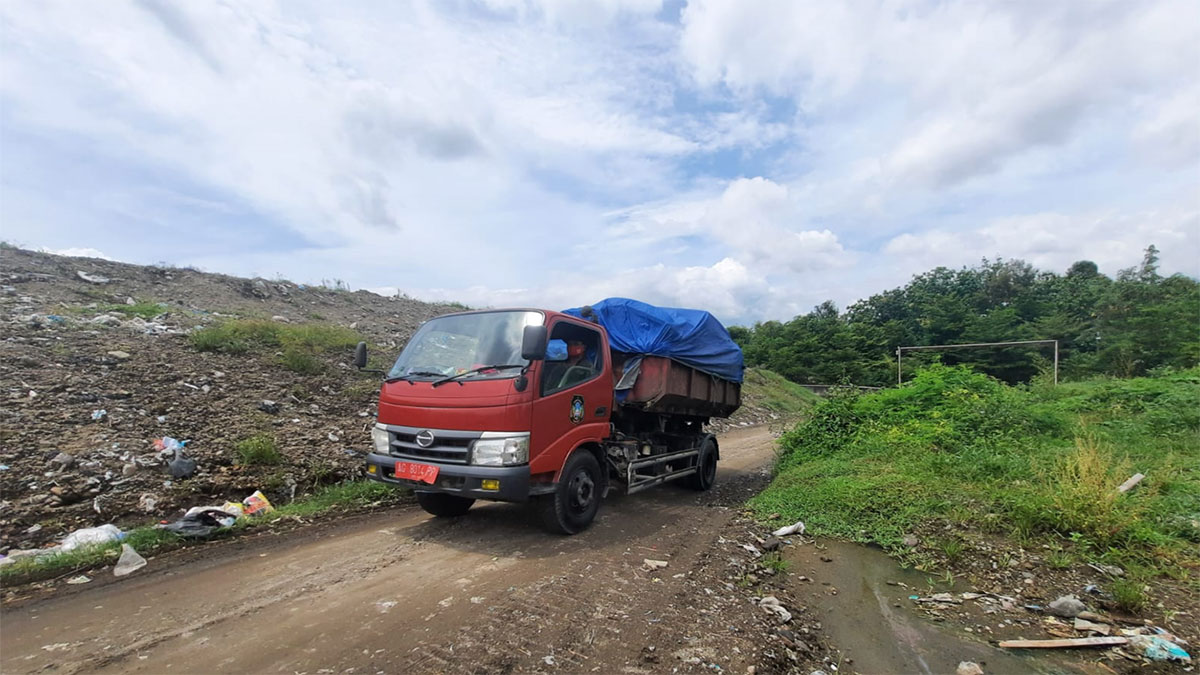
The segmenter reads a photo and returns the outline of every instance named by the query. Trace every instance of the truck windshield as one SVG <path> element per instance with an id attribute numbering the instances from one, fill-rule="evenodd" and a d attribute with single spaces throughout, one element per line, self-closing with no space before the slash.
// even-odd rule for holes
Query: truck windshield
<path id="1" fill-rule="evenodd" d="M 419 329 L 405 347 L 388 374 L 388 379 L 438 379 L 462 374 L 457 380 L 497 379 L 515 377 L 520 371 L 515 367 L 491 369 L 485 366 L 525 366 L 529 362 L 521 356 L 524 326 L 543 324 L 544 318 L 540 312 L 528 311 L 497 311 L 445 316 L 430 320 Z"/>

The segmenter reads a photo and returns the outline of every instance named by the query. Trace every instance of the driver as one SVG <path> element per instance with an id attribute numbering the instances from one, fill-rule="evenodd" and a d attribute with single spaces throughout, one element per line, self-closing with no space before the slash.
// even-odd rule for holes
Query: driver
<path id="1" fill-rule="evenodd" d="M 582 341 L 572 340 L 567 342 L 567 351 L 568 357 L 565 363 L 567 367 L 576 366 L 586 368 L 590 370 L 593 368 L 593 364 L 586 357 L 586 347 Z"/>

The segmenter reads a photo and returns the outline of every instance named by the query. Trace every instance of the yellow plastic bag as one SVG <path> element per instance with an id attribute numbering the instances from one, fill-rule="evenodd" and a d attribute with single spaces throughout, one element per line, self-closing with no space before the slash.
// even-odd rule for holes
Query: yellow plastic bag
<path id="1" fill-rule="evenodd" d="M 261 491 L 257 491 L 243 501 L 244 511 L 245 515 L 252 515 L 260 513 L 266 513 L 274 510 L 266 496 Z"/>

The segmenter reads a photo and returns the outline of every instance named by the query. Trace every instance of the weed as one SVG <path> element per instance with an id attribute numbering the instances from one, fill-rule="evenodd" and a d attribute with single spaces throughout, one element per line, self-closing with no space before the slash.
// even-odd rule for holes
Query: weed
<path id="1" fill-rule="evenodd" d="M 66 311 L 76 314 L 91 316 L 108 313 L 118 313 L 131 318 L 136 317 L 148 320 L 160 315 L 167 311 L 167 306 L 164 304 L 141 300 L 133 304 L 113 303 L 98 303 L 93 306 L 72 307 Z"/>
<path id="2" fill-rule="evenodd" d="M 316 356 L 311 353 L 298 348 L 289 347 L 284 350 L 280 357 L 280 361 L 285 367 L 294 372 L 302 374 L 311 375 L 319 373 L 324 370 L 324 365 Z"/>
<path id="3" fill-rule="evenodd" d="M 780 553 L 777 551 L 766 554 L 757 562 L 763 567 L 769 569 L 781 574 L 786 572 L 790 565 L 789 561 L 785 560 Z"/>
<path id="4" fill-rule="evenodd" d="M 963 541 L 955 538 L 949 538 L 937 542 L 936 546 L 945 557 L 946 561 L 951 564 L 957 563 L 961 559 L 963 554 L 966 550 L 966 546 Z"/>
<path id="5" fill-rule="evenodd" d="M 1070 569 L 1075 563 L 1074 556 L 1060 547 L 1055 546 L 1045 557 L 1045 561 L 1048 566 L 1054 569 Z"/>
<path id="6" fill-rule="evenodd" d="M 1057 527 L 1064 530 L 1085 533 L 1101 544 L 1106 544 L 1127 530 L 1140 516 L 1140 503 L 1121 500 L 1122 494 L 1115 489 L 1131 472 L 1128 458 L 1117 458 L 1092 435 L 1086 433 L 1075 438 L 1074 449 L 1057 461 L 1046 480 L 1052 490 L 1052 501 L 1057 511 Z"/>
<path id="7" fill-rule="evenodd" d="M 1144 607 L 1147 602 L 1144 583 L 1142 580 L 1130 578 L 1119 578 L 1111 581 L 1108 588 L 1119 608 L 1129 612 L 1134 612 Z"/>
<path id="8" fill-rule="evenodd" d="M 311 320 L 324 321 L 325 317 L 317 311 L 312 311 L 307 313 L 306 317 Z"/>
<path id="9" fill-rule="evenodd" d="M 274 438 L 267 434 L 257 434 L 238 442 L 235 446 L 235 450 L 242 464 L 249 465 L 272 465 L 279 464 L 284 460 L 276 445 Z"/>

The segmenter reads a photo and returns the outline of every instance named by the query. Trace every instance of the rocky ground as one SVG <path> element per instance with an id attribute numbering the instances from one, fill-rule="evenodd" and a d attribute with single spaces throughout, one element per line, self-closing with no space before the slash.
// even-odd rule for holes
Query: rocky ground
<path id="1" fill-rule="evenodd" d="M 171 267 L 139 266 L 87 258 L 64 257 L 5 247 L 0 250 L 0 461 L 0 552 L 44 546 L 81 527 L 112 523 L 124 526 L 176 518 L 185 507 L 241 499 L 261 488 L 272 500 L 285 502 L 319 486 L 359 474 L 361 461 L 357 454 L 369 446 L 378 377 L 351 369 L 349 352 L 320 355 L 321 372 L 303 375 L 283 367 L 276 353 L 221 354 L 196 351 L 188 341 L 189 332 L 230 319 L 252 318 L 291 324 L 335 325 L 351 329 L 376 346 L 375 359 L 390 360 L 422 321 L 460 307 L 337 289 L 338 284 L 306 286 L 282 280 L 246 279 Z M 260 432 L 273 436 L 283 457 L 279 464 L 249 466 L 239 463 L 234 444 Z M 153 443 L 164 436 L 187 441 L 186 454 L 197 462 L 197 472 L 185 480 L 173 479 Z M 778 415 L 755 403 L 751 394 L 745 407 L 716 430 L 778 420 Z"/>

